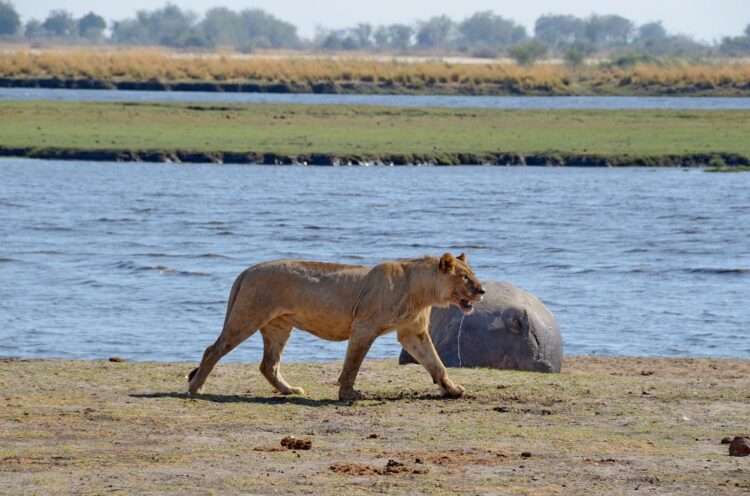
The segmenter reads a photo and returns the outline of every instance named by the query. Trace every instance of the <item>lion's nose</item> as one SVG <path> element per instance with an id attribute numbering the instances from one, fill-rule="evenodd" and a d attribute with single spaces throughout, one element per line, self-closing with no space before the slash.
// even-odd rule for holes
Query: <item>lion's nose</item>
<path id="1" fill-rule="evenodd" d="M 481 295 L 483 295 L 487 292 L 482 288 L 480 286 L 477 290 L 477 293 Z"/>

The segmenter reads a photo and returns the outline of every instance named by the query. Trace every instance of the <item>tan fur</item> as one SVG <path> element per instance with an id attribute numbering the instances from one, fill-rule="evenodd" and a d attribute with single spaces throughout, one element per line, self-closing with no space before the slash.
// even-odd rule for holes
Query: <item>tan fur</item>
<path id="1" fill-rule="evenodd" d="M 224 327 L 216 342 L 207 348 L 199 367 L 189 374 L 189 391 L 193 394 L 198 392 L 218 360 L 258 330 L 263 334 L 264 352 L 260 371 L 281 394 L 305 394 L 301 388 L 290 386 L 281 375 L 279 368 L 281 354 L 293 328 L 304 330 L 324 339 L 338 341 L 349 340 L 344 366 L 339 379 L 339 399 L 352 400 L 360 396 L 353 386 L 363 359 L 375 339 L 386 332 L 396 329 L 399 340 L 406 350 L 425 367 L 446 396 L 459 397 L 465 390 L 451 381 L 433 346 L 428 330 L 431 306 L 476 302 L 484 292 L 463 254 L 456 258 L 447 253 L 439 259 L 435 257 L 385 262 L 373 267 L 292 260 L 271 261 L 251 267 L 238 276 L 230 293 Z"/>

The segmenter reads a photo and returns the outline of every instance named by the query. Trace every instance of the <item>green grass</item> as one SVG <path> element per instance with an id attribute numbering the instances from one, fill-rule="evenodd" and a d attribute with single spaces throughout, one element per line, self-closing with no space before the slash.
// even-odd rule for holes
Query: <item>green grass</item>
<path id="1" fill-rule="evenodd" d="M 615 111 L 583 110 L 535 111 L 456 109 L 424 109 L 353 106 L 253 105 L 212 107 L 207 105 L 25 102 L 2 102 L 0 106 L 0 147 L 51 147 L 92 150 L 167 150 L 268 152 L 288 154 L 323 153 L 375 157 L 390 153 L 438 155 L 446 153 L 491 153 L 495 152 L 599 154 L 609 156 L 634 156 L 709 153 L 735 153 L 750 157 L 750 111 Z"/>

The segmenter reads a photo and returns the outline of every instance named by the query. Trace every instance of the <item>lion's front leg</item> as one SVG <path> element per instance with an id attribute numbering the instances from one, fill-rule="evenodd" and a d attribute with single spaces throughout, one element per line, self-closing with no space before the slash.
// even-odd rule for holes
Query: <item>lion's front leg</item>
<path id="1" fill-rule="evenodd" d="M 353 331 L 348 343 L 347 352 L 343 368 L 338 381 L 340 386 L 339 393 L 339 399 L 343 401 L 351 401 L 359 399 L 363 396 L 353 388 L 358 373 L 364 358 L 378 334 L 377 329 L 370 325 L 356 322 L 353 326 Z"/>
<path id="2" fill-rule="evenodd" d="M 428 317 L 427 320 L 422 319 L 413 325 L 408 326 L 398 329 L 398 340 L 405 350 L 413 356 L 430 374 L 434 383 L 438 384 L 441 389 L 444 396 L 451 398 L 457 398 L 463 396 L 465 389 L 460 385 L 456 384 L 448 377 L 446 369 L 439 357 L 435 349 L 428 331 L 429 323 Z"/>

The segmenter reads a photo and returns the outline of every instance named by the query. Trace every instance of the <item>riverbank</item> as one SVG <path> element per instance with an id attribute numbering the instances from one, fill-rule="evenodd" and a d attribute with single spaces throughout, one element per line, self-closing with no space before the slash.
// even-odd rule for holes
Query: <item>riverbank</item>
<path id="1" fill-rule="evenodd" d="M 486 59 L 478 63 L 462 63 L 440 58 L 410 60 L 402 58 L 380 59 L 361 56 L 339 57 L 323 55 L 302 57 L 293 55 L 271 56 L 230 54 L 178 54 L 155 49 L 121 50 L 48 49 L 44 50 L 19 50 L 0 53 L 0 87 L 21 87 L 239 92 L 355 94 L 375 94 L 564 96 L 750 96 L 750 64 L 740 62 L 692 63 L 679 60 L 646 62 L 624 59 L 607 64 L 585 65 L 573 68 L 557 63 L 541 63 L 531 66 L 519 66 L 506 60 Z"/>
<path id="2" fill-rule="evenodd" d="M 0 156 L 78 160 L 286 164 L 301 163 L 312 165 L 381 164 L 468 164 L 594 166 L 750 166 L 750 111 L 576 110 L 514 110 L 403 108 L 341 105 L 296 105 L 274 104 L 237 105 L 35 102 L 0 102 Z"/>
<path id="3" fill-rule="evenodd" d="M 750 82 L 715 84 L 700 82 L 670 86 L 656 81 L 638 84 L 628 82 L 628 76 L 612 80 L 607 85 L 587 84 L 579 80 L 576 85 L 565 84 L 558 86 L 541 82 L 531 85 L 523 80 L 508 79 L 508 81 L 477 83 L 472 80 L 453 83 L 432 83 L 394 81 L 378 82 L 361 80 L 281 81 L 247 80 L 242 81 L 184 80 L 166 80 L 98 79 L 75 77 L 54 76 L 31 78 L 0 77 L 0 88 L 30 88 L 63 89 L 208 92 L 229 93 L 313 94 L 372 95 L 450 95 L 475 96 L 624 96 L 645 97 L 674 96 L 707 97 L 750 97 Z"/>
<path id="4" fill-rule="evenodd" d="M 392 493 L 613 494 L 639 490 L 689 495 L 746 493 L 750 487 L 750 458 L 730 458 L 723 437 L 748 434 L 747 411 L 750 387 L 750 362 L 741 360 L 617 358 L 574 357 L 566 360 L 562 375 L 472 369 L 450 370 L 453 377 L 467 387 L 467 398 L 449 401 L 437 397 L 435 387 L 420 366 L 398 366 L 395 360 L 366 360 L 358 384 L 369 398 L 351 405 L 335 401 L 340 363 L 283 365 L 287 380 L 308 390 L 306 397 L 281 397 L 273 393 L 254 365 L 220 364 L 207 383 L 205 394 L 194 399 L 185 397 L 185 374 L 194 364 L 140 363 L 97 361 L 0 360 L 0 479 L 8 492 L 141 493 L 185 494 L 216 491 L 221 493 L 346 494 Z M 291 450 L 280 445 L 286 435 L 311 441 L 311 448 Z"/>

